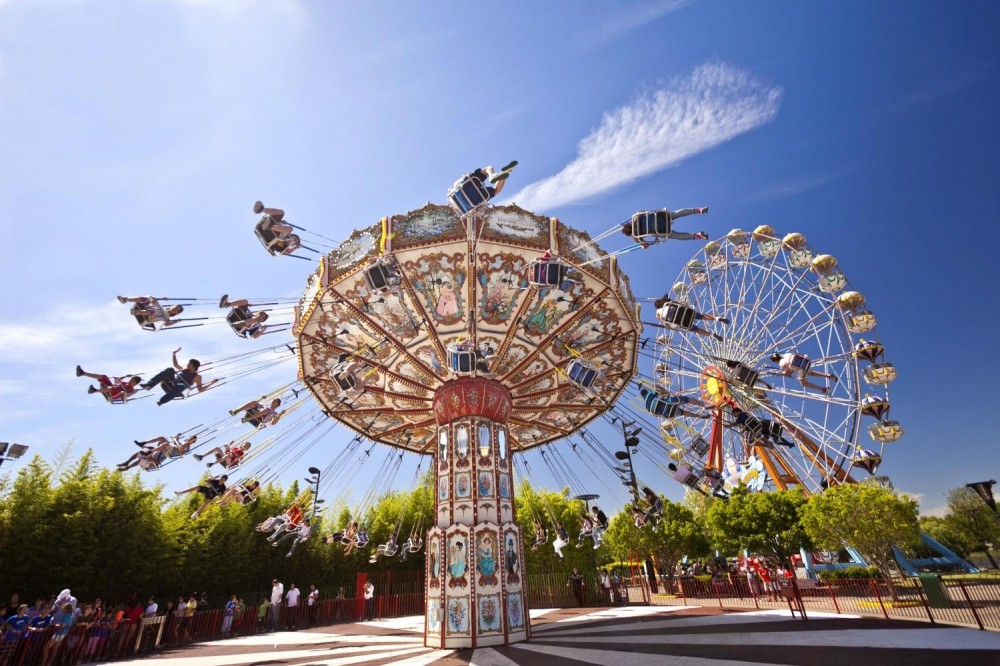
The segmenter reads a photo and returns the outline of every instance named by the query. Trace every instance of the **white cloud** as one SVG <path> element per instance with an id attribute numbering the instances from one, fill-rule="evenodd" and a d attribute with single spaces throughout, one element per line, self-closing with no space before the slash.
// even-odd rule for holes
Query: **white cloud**
<path id="1" fill-rule="evenodd" d="M 680 9 L 689 4 L 689 0 L 659 0 L 655 2 L 643 3 L 622 12 L 619 5 L 610 5 L 616 10 L 616 16 L 614 20 L 600 25 L 592 35 L 588 35 L 590 41 L 601 42 L 612 41 Z"/>
<path id="2" fill-rule="evenodd" d="M 555 175 L 527 186 L 509 199 L 530 210 L 544 210 L 589 199 L 666 168 L 678 165 L 685 159 L 715 147 L 775 119 L 782 95 L 781 87 L 760 83 L 747 72 L 724 64 L 709 63 L 697 67 L 688 78 L 672 80 L 664 87 L 643 95 L 631 103 L 604 115 L 599 127 L 578 143 L 578 156 Z"/>
<path id="3" fill-rule="evenodd" d="M 767 201 L 788 198 L 826 185 L 844 175 L 843 173 L 834 173 L 824 175 L 800 178 L 787 181 L 765 188 L 754 193 L 750 198 L 755 201 Z"/>

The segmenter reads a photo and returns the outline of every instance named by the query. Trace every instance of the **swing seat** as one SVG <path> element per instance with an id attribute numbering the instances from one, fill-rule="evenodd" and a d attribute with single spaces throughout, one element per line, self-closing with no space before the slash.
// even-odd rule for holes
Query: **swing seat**
<path id="1" fill-rule="evenodd" d="M 365 269 L 364 274 L 365 281 L 370 291 L 374 293 L 382 293 L 401 284 L 401 276 L 394 259 L 390 257 L 387 257 L 377 260 L 374 264 Z"/>
<path id="2" fill-rule="evenodd" d="M 769 439 L 777 442 L 781 440 L 784 430 L 783 426 L 781 424 L 774 421 L 769 421 L 765 422 L 761 422 L 762 426 L 762 435 L 765 439 Z"/>
<path id="3" fill-rule="evenodd" d="M 226 316 L 226 320 L 232 329 L 238 336 L 242 337 L 249 319 L 253 318 L 253 313 L 245 306 L 235 308 Z"/>
<path id="4" fill-rule="evenodd" d="M 243 484 L 237 484 L 236 488 L 236 492 L 239 498 L 237 501 L 242 506 L 248 506 L 255 502 L 257 498 L 256 492 L 248 490 Z"/>
<path id="5" fill-rule="evenodd" d="M 678 402 L 672 400 L 668 400 L 660 396 L 657 396 L 653 399 L 647 401 L 646 406 L 647 410 L 653 414 L 665 419 L 672 419 L 676 417 L 680 407 Z"/>
<path id="6" fill-rule="evenodd" d="M 757 440 L 764 436 L 765 432 L 765 425 L 761 420 L 747 413 L 742 425 L 743 434 L 748 440 L 752 442 Z"/>
<path id="7" fill-rule="evenodd" d="M 283 235 L 273 230 L 272 227 L 276 222 L 274 219 L 265 215 L 255 227 L 255 234 L 269 254 L 272 256 L 279 254 L 289 254 L 299 247 L 301 240 L 297 234 L 291 233 Z"/>
<path id="8" fill-rule="evenodd" d="M 792 374 L 801 379 L 806 377 L 811 367 L 811 362 L 808 357 L 801 355 L 795 355 L 792 360 L 791 363 Z"/>
<path id="9" fill-rule="evenodd" d="M 695 488 L 700 480 L 700 476 L 689 468 L 685 466 L 679 466 L 676 472 L 674 472 L 673 477 L 680 483 L 691 488 Z"/>
<path id="10" fill-rule="evenodd" d="M 275 256 L 275 251 L 274 244 L 281 241 L 281 236 L 270 228 L 275 222 L 270 216 L 264 216 L 255 227 L 255 234 L 269 254 Z"/>
<path id="11" fill-rule="evenodd" d="M 132 315 L 143 330 L 154 332 L 161 330 L 167 324 L 173 322 L 165 310 L 155 298 L 150 298 L 149 303 L 134 303 L 130 311 Z"/>
<path id="12" fill-rule="evenodd" d="M 529 263 L 529 284 L 538 286 L 559 288 L 566 278 L 567 269 L 566 265 L 554 259 L 546 260 L 540 259 L 536 259 Z"/>
<path id="13" fill-rule="evenodd" d="M 476 367 L 476 352 L 472 350 L 461 349 L 456 345 L 448 347 L 449 364 L 453 372 L 463 374 L 467 374 L 472 372 Z"/>
<path id="14" fill-rule="evenodd" d="M 454 183 L 447 196 L 451 206 L 460 217 L 464 216 L 485 205 L 489 201 L 490 195 L 481 181 L 470 174 L 463 177 Z"/>
<path id="15" fill-rule="evenodd" d="M 671 220 L 669 212 L 665 210 L 659 211 L 641 211 L 634 214 L 631 219 L 631 224 L 632 230 L 631 237 L 638 242 L 644 237 L 667 238 L 671 230 Z"/>
<path id="16" fill-rule="evenodd" d="M 140 457 L 139 459 L 138 466 L 144 471 L 156 471 L 160 469 L 162 462 L 148 457 Z"/>
<path id="17" fill-rule="evenodd" d="M 598 374 L 596 369 L 589 364 L 579 359 L 573 359 L 569 364 L 567 370 L 568 379 L 585 389 L 590 388 L 594 383 Z"/>
<path id="18" fill-rule="evenodd" d="M 702 437 L 698 436 L 691 442 L 690 449 L 691 452 L 698 456 L 704 456 L 708 451 L 710 447 L 709 443 Z"/>
<path id="19" fill-rule="evenodd" d="M 657 318 L 664 322 L 669 327 L 687 330 L 691 330 L 694 326 L 695 319 L 697 314 L 694 308 L 688 305 L 674 302 L 670 302 L 662 306 L 656 313 Z"/>
<path id="20" fill-rule="evenodd" d="M 347 392 L 353 390 L 357 387 L 357 379 L 354 374 L 349 371 L 345 368 L 341 368 L 335 368 L 331 376 L 333 381 L 341 392 Z"/>
<path id="21" fill-rule="evenodd" d="M 759 372 L 741 363 L 737 363 L 732 369 L 732 379 L 736 382 L 752 388 L 759 378 L 760 374 Z"/>

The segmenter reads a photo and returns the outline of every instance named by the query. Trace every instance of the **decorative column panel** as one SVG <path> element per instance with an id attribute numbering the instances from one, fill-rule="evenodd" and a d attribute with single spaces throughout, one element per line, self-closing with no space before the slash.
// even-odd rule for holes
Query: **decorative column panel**
<path id="1" fill-rule="evenodd" d="M 436 521 L 427 536 L 427 623 L 425 644 L 434 648 L 465 648 L 498 645 L 527 640 L 530 630 L 524 601 L 523 576 L 524 556 L 520 528 L 516 525 L 506 424 L 512 404 L 508 390 L 493 380 L 471 377 L 450 381 L 436 392 L 434 405 L 438 426 L 435 466 L 437 473 Z"/>

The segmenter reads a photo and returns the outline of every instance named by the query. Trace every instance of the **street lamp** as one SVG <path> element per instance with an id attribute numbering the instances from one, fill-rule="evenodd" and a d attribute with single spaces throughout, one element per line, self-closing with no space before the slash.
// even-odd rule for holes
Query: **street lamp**
<path id="1" fill-rule="evenodd" d="M 26 445 L 14 443 L 0 442 L 0 465 L 9 460 L 16 460 L 22 457 L 29 447 Z"/>
<path id="2" fill-rule="evenodd" d="M 613 453 L 617 459 L 623 462 L 623 466 L 614 469 L 623 474 L 627 473 L 627 477 L 623 476 L 621 477 L 623 484 L 631 489 L 634 498 L 638 499 L 637 481 L 635 476 L 632 458 L 632 453 L 637 452 L 636 448 L 639 443 L 638 435 L 643 431 L 641 427 L 631 431 L 628 430 L 635 422 L 630 422 L 626 423 L 622 421 L 622 431 L 625 445 L 624 450 Z"/>
<path id="3" fill-rule="evenodd" d="M 306 482 L 312 487 L 314 499 L 312 511 L 312 516 L 316 515 L 320 505 L 326 501 L 319 498 L 319 490 L 321 471 L 315 467 L 309 467 L 308 471 L 312 476 L 305 479 Z"/>

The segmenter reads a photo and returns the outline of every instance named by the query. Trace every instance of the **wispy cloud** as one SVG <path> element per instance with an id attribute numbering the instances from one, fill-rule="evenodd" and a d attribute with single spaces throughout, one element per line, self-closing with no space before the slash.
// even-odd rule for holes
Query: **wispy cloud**
<path id="1" fill-rule="evenodd" d="M 697 67 L 689 77 L 670 81 L 666 86 L 641 96 L 631 103 L 604 115 L 599 127 L 578 143 L 578 156 L 555 175 L 527 186 L 509 199 L 531 210 L 544 210 L 593 198 L 668 167 L 676 166 L 685 159 L 715 147 L 773 120 L 777 115 L 782 94 L 780 87 L 759 82 L 746 71 L 721 63 L 708 63 Z"/>
<path id="2" fill-rule="evenodd" d="M 631 32 L 674 12 L 689 4 L 689 0 L 658 0 L 654 2 L 646 2 L 627 8 L 622 12 L 619 4 L 609 5 L 616 12 L 614 20 L 601 24 L 585 36 L 589 43 L 602 43 L 616 40 Z"/>
<path id="3" fill-rule="evenodd" d="M 846 172 L 838 172 L 816 176 L 809 176 L 790 180 L 766 187 L 754 193 L 749 199 L 755 201 L 768 201 L 782 199 L 794 196 L 825 186 L 843 176 Z"/>
<path id="4" fill-rule="evenodd" d="M 920 89 L 907 94 L 901 97 L 893 103 L 881 110 L 886 115 L 904 112 L 938 98 L 954 94 L 983 81 L 987 78 L 989 72 L 985 68 L 961 72 L 951 77 L 932 81 Z"/>

